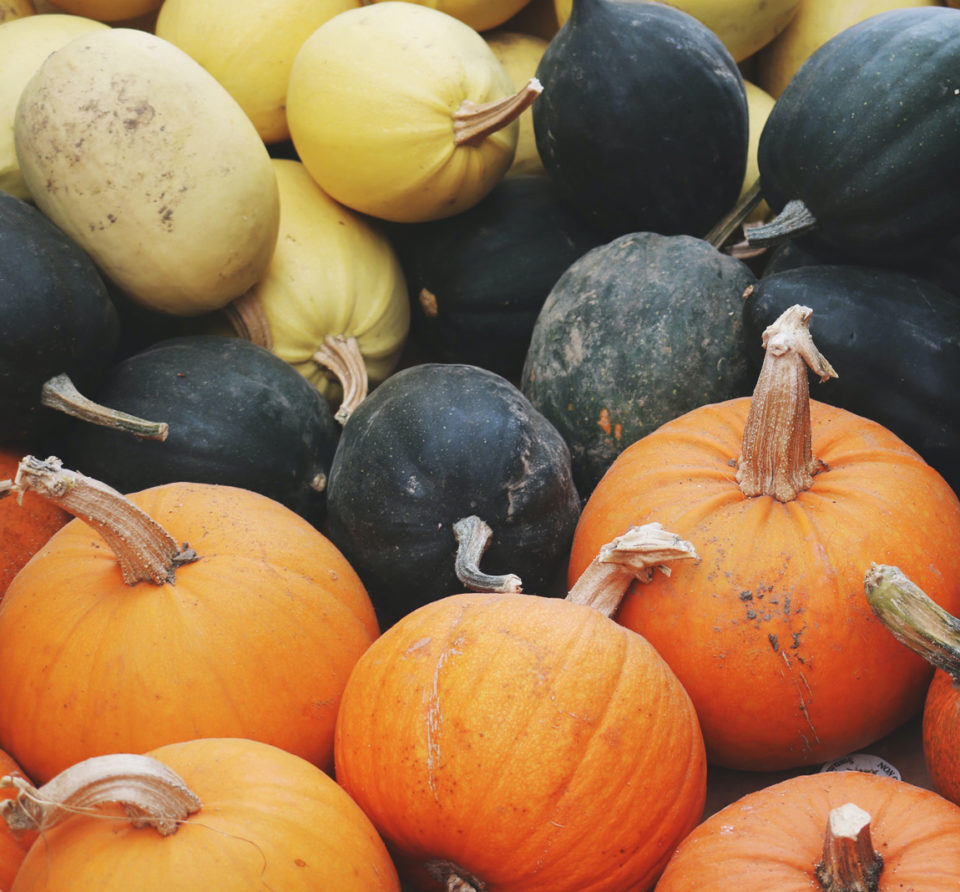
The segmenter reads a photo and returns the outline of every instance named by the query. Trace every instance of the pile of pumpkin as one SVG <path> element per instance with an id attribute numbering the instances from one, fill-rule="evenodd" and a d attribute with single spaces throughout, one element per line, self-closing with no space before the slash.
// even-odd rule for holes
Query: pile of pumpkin
<path id="1" fill-rule="evenodd" d="M 960 166 L 960 12 L 932 0 L 849 5 L 819 0 L 467 0 L 436 2 L 133 0 L 0 1 L 0 203 L 0 814 L 0 890 L 226 889 L 455 890 L 946 890 L 960 886 L 960 447 L 955 378 L 960 369 Z M 819 765 L 877 742 L 921 713 L 930 789 L 860 771 L 816 772 Z M 710 769 L 791 774 L 705 817 Z"/>

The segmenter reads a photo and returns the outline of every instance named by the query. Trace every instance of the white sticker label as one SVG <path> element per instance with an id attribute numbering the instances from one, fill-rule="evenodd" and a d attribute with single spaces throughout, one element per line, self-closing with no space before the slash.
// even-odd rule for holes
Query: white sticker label
<path id="1" fill-rule="evenodd" d="M 893 765 L 878 756 L 862 753 L 854 753 L 825 763 L 821 768 L 821 772 L 853 770 L 876 775 L 881 775 L 901 780 L 901 774 Z"/>

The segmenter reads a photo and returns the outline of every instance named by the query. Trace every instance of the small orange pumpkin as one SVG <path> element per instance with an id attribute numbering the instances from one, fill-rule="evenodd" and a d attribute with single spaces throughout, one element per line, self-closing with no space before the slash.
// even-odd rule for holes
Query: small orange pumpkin
<path id="1" fill-rule="evenodd" d="M 892 778 L 855 771 L 841 771 L 800 775 L 748 794 L 706 819 L 679 845 L 657 885 L 657 892 L 793 892 L 851 892 L 857 890 L 880 892 L 952 892 L 960 886 L 960 808 L 935 793 Z"/>
<path id="2" fill-rule="evenodd" d="M 21 464 L 17 485 L 41 492 L 80 515 L 55 534 L 14 579 L 0 607 L 0 744 L 39 782 L 88 757 L 117 751 L 142 752 L 160 745 L 205 736 L 247 737 L 280 746 L 324 768 L 331 768 L 334 724 L 342 690 L 354 662 L 379 633 L 373 609 L 358 575 L 331 542 L 298 515 L 265 496 L 235 487 L 189 483 L 160 485 L 125 498 L 107 486 L 62 468 L 56 459 L 39 462 L 27 456 Z"/>
<path id="3" fill-rule="evenodd" d="M 396 870 L 372 824 L 343 790 L 317 767 L 279 748 L 243 739 L 199 739 L 159 748 L 146 755 L 112 754 L 72 766 L 38 791 L 29 787 L 18 810 L 9 810 L 7 820 L 42 827 L 42 841 L 33 847 L 22 864 L 11 892 L 170 892 L 247 892 L 254 889 L 353 892 L 400 892 Z M 34 809 L 30 796 L 64 803 L 72 811 L 57 813 L 56 804 Z M 119 797 L 113 780 L 122 772 L 125 781 Z M 118 797 L 125 807 L 113 803 Z"/>
<path id="4" fill-rule="evenodd" d="M 677 674 L 695 703 L 712 763 L 745 770 L 775 770 L 821 762 L 843 755 L 885 735 L 918 711 L 933 669 L 925 661 L 897 644 L 876 620 L 863 598 L 863 574 L 874 560 L 898 565 L 946 609 L 960 610 L 960 502 L 941 476 L 899 438 L 875 422 L 809 398 L 807 364 L 824 380 L 835 373 L 813 344 L 809 334 L 810 308 L 795 306 L 764 332 L 766 359 L 753 396 L 701 407 L 670 421 L 620 454 L 585 504 L 572 545 L 568 578 L 576 578 L 603 542 L 630 525 L 656 520 L 693 544 L 701 558 L 628 593 L 615 618 L 648 638 Z"/>
<path id="5" fill-rule="evenodd" d="M 36 837 L 35 832 L 15 836 L 5 823 L 0 822 L 0 892 L 9 892 L 16 874 L 27 851 Z M 0 750 L 0 779 L 14 775 L 25 777 L 19 765 L 4 751 Z M 0 785 L 0 809 L 5 800 L 14 798 L 18 792 L 15 787 Z"/>

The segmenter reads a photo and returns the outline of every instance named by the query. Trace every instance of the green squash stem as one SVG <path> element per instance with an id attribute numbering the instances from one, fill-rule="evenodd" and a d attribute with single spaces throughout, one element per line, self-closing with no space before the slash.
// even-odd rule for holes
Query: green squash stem
<path id="1" fill-rule="evenodd" d="M 848 803 L 831 810 L 826 827 L 822 859 L 816 866 L 816 878 L 823 892 L 877 892 L 884 859 L 873 847 L 870 828 L 871 816 L 853 803 Z"/>

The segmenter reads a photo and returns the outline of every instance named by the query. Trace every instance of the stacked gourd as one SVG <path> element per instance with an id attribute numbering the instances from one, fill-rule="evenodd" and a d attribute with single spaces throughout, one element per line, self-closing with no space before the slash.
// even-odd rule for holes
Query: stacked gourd
<path id="1" fill-rule="evenodd" d="M 960 179 L 952 160 L 960 12 L 927 0 L 863 21 L 820 18 L 818 0 L 397 2 L 87 2 L 0 24 L 0 44 L 25 49 L 8 109 L 13 135 L 0 186 L 0 480 L 0 722 L 0 811 L 20 841 L 0 835 L 0 889 L 269 888 L 575 890 L 757 888 L 955 888 L 960 880 L 956 638 L 960 601 L 960 461 L 946 378 L 960 369 L 957 259 Z M 807 768 L 875 742 L 921 711 L 931 790 L 858 774 L 807 774 Z M 797 774 L 701 821 L 713 769 Z M 554 22 L 538 37 L 511 30 L 534 20 Z M 810 399 L 810 370 L 824 383 Z"/>

